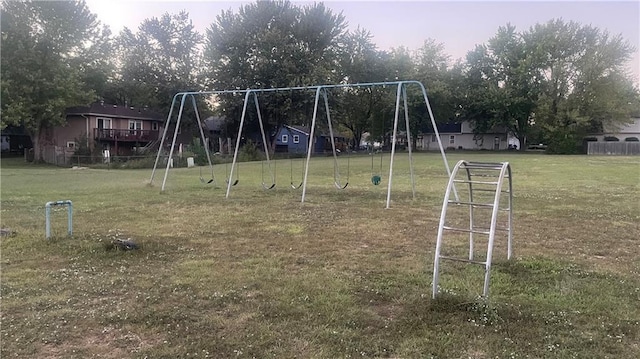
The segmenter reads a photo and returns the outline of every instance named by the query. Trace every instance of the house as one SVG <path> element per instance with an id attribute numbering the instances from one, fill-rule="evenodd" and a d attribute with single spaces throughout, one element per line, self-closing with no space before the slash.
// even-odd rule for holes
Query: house
<path id="1" fill-rule="evenodd" d="M 222 117 L 214 116 L 210 116 L 203 121 L 203 129 L 207 138 L 209 149 L 215 152 L 225 153 L 228 149 L 225 145 L 224 131 L 225 129 L 225 119 Z"/>
<path id="2" fill-rule="evenodd" d="M 86 141 L 86 145 L 91 151 L 98 150 L 103 152 L 107 150 L 111 156 L 121 156 L 134 154 L 137 149 L 152 145 L 160 138 L 163 128 L 164 116 L 144 108 L 105 104 L 104 102 L 96 102 L 87 107 L 78 107 L 68 108 L 66 112 L 67 123 L 63 126 L 53 128 L 49 137 L 54 146 L 64 146 L 66 152 L 74 152 L 80 140 Z"/>
<path id="3" fill-rule="evenodd" d="M 309 145 L 310 127 L 299 126 L 282 125 L 276 133 L 275 140 L 275 152 L 295 154 L 302 154 L 306 153 Z M 314 136 L 312 153 L 317 154 L 328 153 L 332 153 L 331 135 L 316 130 Z M 341 134 L 334 133 L 334 140 L 337 151 L 344 151 L 348 149 L 348 138 Z"/>
<path id="4" fill-rule="evenodd" d="M 640 155 L 640 117 L 632 117 L 629 123 L 622 125 L 606 125 L 601 133 L 595 133 L 588 136 L 583 139 L 583 151 L 590 155 Z"/>
<path id="5" fill-rule="evenodd" d="M 519 147 L 519 141 L 506 130 L 502 130 L 496 129 L 490 132 L 479 134 L 475 134 L 473 130 L 473 124 L 469 121 L 463 121 L 459 122 L 450 122 L 442 124 L 437 124 L 441 142 L 443 147 L 447 149 L 482 150 L 503 150 Z M 417 136 L 417 149 L 428 150 L 438 150 L 438 145 L 437 138 L 432 128 L 428 128 Z"/>
<path id="6" fill-rule="evenodd" d="M 24 149 L 33 148 L 30 136 L 27 133 L 23 126 L 10 126 L 12 125 L 6 127 L 0 131 L 0 139 L 1 149 L 2 153 L 10 153 L 23 155 Z"/>
<path id="7" fill-rule="evenodd" d="M 600 142 L 603 141 L 615 141 L 636 142 L 640 141 L 640 118 L 632 118 L 629 124 L 621 125 L 613 125 L 605 126 L 604 131 L 600 133 L 591 134 L 587 140 Z"/>

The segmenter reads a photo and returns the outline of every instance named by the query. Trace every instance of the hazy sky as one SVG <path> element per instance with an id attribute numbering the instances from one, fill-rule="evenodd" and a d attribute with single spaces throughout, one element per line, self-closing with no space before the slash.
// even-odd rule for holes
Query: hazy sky
<path id="1" fill-rule="evenodd" d="M 590 24 L 613 34 L 620 34 L 637 49 L 628 67 L 634 74 L 636 84 L 640 82 L 640 1 L 497 1 L 344 1 L 330 0 L 323 2 L 336 13 L 343 13 L 351 28 L 361 27 L 370 31 L 378 48 L 383 50 L 403 46 L 413 50 L 419 48 L 428 37 L 445 44 L 445 50 L 454 60 L 462 57 L 477 44 L 484 43 L 497 32 L 498 27 L 511 23 L 519 30 L 525 30 L 537 23 L 542 23 L 554 18 L 577 21 L 582 24 Z M 188 12 L 197 30 L 203 33 L 222 10 L 236 10 L 242 5 L 253 1 L 202 1 L 186 0 L 182 1 L 136 0 L 86 0 L 90 10 L 96 14 L 101 22 L 110 26 L 113 32 L 117 33 L 125 26 L 135 31 L 145 18 L 158 17 L 167 12 L 174 13 L 184 10 Z M 310 2 L 292 1 L 302 6 Z"/>

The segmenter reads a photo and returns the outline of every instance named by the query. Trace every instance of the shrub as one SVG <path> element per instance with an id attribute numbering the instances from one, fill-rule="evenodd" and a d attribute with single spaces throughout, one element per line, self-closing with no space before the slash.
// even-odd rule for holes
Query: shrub
<path id="1" fill-rule="evenodd" d="M 640 140 L 636 137 L 627 137 L 626 139 L 625 137 L 625 142 L 640 142 Z"/>
<path id="2" fill-rule="evenodd" d="M 253 141 L 249 140 L 240 148 L 238 156 L 241 162 L 261 160 L 262 158 L 261 152 L 258 149 L 257 145 Z"/>
<path id="3" fill-rule="evenodd" d="M 604 141 L 612 142 L 616 142 L 620 140 L 617 137 L 613 136 L 605 136 L 604 139 Z"/>
<path id="4" fill-rule="evenodd" d="M 193 155 L 195 164 L 200 166 L 203 165 L 208 165 L 208 164 L 205 147 L 202 145 L 198 138 L 194 138 L 192 142 L 189 147 L 190 151 Z"/>
<path id="5" fill-rule="evenodd" d="M 559 130 L 554 132 L 550 133 L 548 140 L 548 145 L 546 149 L 546 153 L 557 154 L 575 154 L 580 153 L 582 149 L 581 142 L 573 132 Z"/>

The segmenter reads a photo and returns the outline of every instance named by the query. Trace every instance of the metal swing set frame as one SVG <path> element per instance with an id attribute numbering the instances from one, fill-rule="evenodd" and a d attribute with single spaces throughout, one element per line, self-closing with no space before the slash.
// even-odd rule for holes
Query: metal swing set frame
<path id="1" fill-rule="evenodd" d="M 397 86 L 393 129 L 386 202 L 386 208 L 390 208 L 394 158 L 401 106 L 403 109 L 406 128 L 409 129 L 409 114 L 407 102 L 407 86 L 417 86 L 422 93 L 424 101 L 438 144 L 441 155 L 448 177 L 451 173 L 424 85 L 416 80 L 405 81 L 377 82 L 345 84 L 321 85 L 262 89 L 230 90 L 223 90 L 188 92 L 179 92 L 174 95 L 161 140 L 149 183 L 152 185 L 173 115 L 173 111 L 179 100 L 180 104 L 161 189 L 164 192 L 179 129 L 184 112 L 185 102 L 190 98 L 195 112 L 201 137 L 206 153 L 209 166 L 213 175 L 213 166 L 202 128 L 202 124 L 195 100 L 196 96 L 207 96 L 227 94 L 244 94 L 244 102 L 229 177 L 226 182 L 227 186 L 225 198 L 229 197 L 232 185 L 231 179 L 237 170 L 237 164 L 238 152 L 245 124 L 248 105 L 252 96 L 256 110 L 261 132 L 271 184 L 263 184 L 263 189 L 270 189 L 275 187 L 275 176 L 272 170 L 258 98 L 259 94 L 272 92 L 299 91 L 315 91 L 314 107 L 303 177 L 301 203 L 305 202 L 310 161 L 313 150 L 313 141 L 315 134 L 321 95 L 324 103 L 327 125 L 330 132 L 334 163 L 334 183 L 337 188 L 342 189 L 347 188 L 348 182 L 343 184 L 340 177 L 334 136 L 327 91 L 333 89 L 387 87 Z M 415 182 L 413 164 L 411 133 L 407 131 L 408 148 L 413 199 L 415 199 Z"/>

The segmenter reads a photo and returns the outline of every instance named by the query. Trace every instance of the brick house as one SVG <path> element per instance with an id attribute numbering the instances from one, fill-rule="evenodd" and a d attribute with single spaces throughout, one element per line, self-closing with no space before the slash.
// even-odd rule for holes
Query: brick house
<path id="1" fill-rule="evenodd" d="M 86 146 L 94 152 L 108 150 L 111 156 L 124 156 L 134 154 L 136 149 L 151 145 L 159 140 L 163 130 L 164 116 L 144 108 L 138 108 L 116 105 L 110 105 L 103 102 L 96 102 L 87 107 L 78 107 L 68 108 L 66 112 L 67 124 L 53 128 L 50 133 L 51 143 L 60 147 L 64 147 L 66 152 L 73 152 L 79 144 L 75 141 L 87 140 Z"/>

